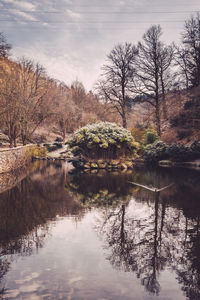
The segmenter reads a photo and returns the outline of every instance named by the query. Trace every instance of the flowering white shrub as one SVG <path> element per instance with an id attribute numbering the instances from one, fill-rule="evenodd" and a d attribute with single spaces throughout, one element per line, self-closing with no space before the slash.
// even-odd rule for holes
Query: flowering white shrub
<path id="1" fill-rule="evenodd" d="M 73 136 L 69 139 L 68 144 L 75 156 L 81 154 L 86 157 L 95 158 L 100 158 L 98 157 L 113 159 L 118 158 L 122 156 L 133 156 L 136 154 L 139 144 L 135 142 L 130 132 L 126 129 L 121 127 L 114 123 L 106 122 L 100 122 L 91 124 L 81 128 L 75 132 Z"/>

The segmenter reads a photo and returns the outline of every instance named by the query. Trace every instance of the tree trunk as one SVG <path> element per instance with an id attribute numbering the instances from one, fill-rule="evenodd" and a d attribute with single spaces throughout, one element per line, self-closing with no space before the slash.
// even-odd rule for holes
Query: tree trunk
<path id="1" fill-rule="evenodd" d="M 122 108 L 122 113 L 121 118 L 122 116 L 123 127 L 126 128 L 127 128 L 127 124 L 126 115 L 125 107 Z"/>
<path id="2" fill-rule="evenodd" d="M 17 147 L 16 136 L 16 127 L 14 127 L 13 134 L 14 143 L 14 147 Z"/>
<path id="3" fill-rule="evenodd" d="M 165 88 L 164 83 L 162 71 L 163 72 L 161 69 L 161 76 L 160 74 L 161 79 L 162 93 L 162 99 L 163 115 L 165 120 L 169 119 L 168 118 L 168 115 L 166 103 Z"/>
<path id="4" fill-rule="evenodd" d="M 12 148 L 13 146 L 13 141 L 11 137 L 9 137 L 9 147 Z"/>
<path id="5" fill-rule="evenodd" d="M 156 130 L 159 137 L 161 136 L 160 119 L 160 112 L 159 105 L 160 104 L 156 103 Z"/>
<path id="6" fill-rule="evenodd" d="M 123 123 L 123 127 L 126 128 L 127 128 L 127 124 L 126 117 L 124 116 L 122 117 Z"/>
<path id="7" fill-rule="evenodd" d="M 9 147 L 12 148 L 13 146 L 13 127 L 11 121 L 8 126 L 8 131 L 9 143 Z"/>
<path id="8" fill-rule="evenodd" d="M 63 143 L 65 141 L 66 133 L 66 128 L 63 128 L 62 135 Z"/>
<path id="9" fill-rule="evenodd" d="M 26 140 L 25 136 L 22 136 L 22 144 L 25 145 L 26 144 Z"/>
<path id="10" fill-rule="evenodd" d="M 22 144 L 25 145 L 26 139 L 26 135 L 24 134 L 24 130 L 22 130 L 21 135 Z"/>
<path id="11" fill-rule="evenodd" d="M 14 137 L 14 147 L 17 147 L 16 137 Z"/>
<path id="12" fill-rule="evenodd" d="M 161 135 L 160 120 L 160 110 L 159 95 L 159 91 L 158 76 L 158 72 L 157 70 L 156 83 L 155 98 L 156 105 L 155 110 L 156 108 L 156 123 L 157 133 L 160 138 Z"/>

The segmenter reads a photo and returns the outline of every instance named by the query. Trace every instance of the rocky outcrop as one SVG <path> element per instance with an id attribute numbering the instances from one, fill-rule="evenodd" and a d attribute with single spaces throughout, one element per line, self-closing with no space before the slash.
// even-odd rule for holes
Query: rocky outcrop
<path id="1" fill-rule="evenodd" d="M 95 160 L 87 161 L 80 158 L 74 158 L 70 160 L 75 168 L 79 168 L 85 170 L 85 171 L 93 169 L 97 169 L 116 170 L 123 170 L 132 169 L 134 165 L 134 160 L 130 159 L 122 160 Z"/>

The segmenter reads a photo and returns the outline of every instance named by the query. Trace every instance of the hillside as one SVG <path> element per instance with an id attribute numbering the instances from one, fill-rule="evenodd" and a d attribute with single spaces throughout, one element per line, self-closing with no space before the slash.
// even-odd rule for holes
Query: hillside
<path id="1" fill-rule="evenodd" d="M 169 95 L 167 104 L 168 108 L 168 113 L 169 113 L 167 121 L 163 122 L 163 133 L 162 137 L 165 141 L 169 143 L 174 142 L 179 142 L 185 144 L 190 143 L 194 141 L 200 141 L 200 87 L 191 89 L 190 91 L 184 91 L 180 92 L 174 96 Z"/>
<path id="2" fill-rule="evenodd" d="M 167 143 L 172 143 L 176 142 L 186 144 L 196 140 L 199 141 L 200 139 L 200 105 L 199 107 L 200 99 L 200 87 L 197 88 L 194 88 L 188 91 L 184 90 L 175 91 L 171 91 L 166 94 L 166 105 L 167 117 L 164 116 L 162 101 L 160 103 L 161 132 L 161 139 Z M 144 128 L 153 127 L 155 130 L 155 112 L 151 105 L 145 102 L 146 103 L 137 104 L 132 108 L 132 112 L 133 113 L 129 114 L 128 125 L 129 128 Z"/>
<path id="3" fill-rule="evenodd" d="M 2 116 L 0 123 L 0 130 L 12 139 L 13 143 L 20 142 L 24 143 L 31 142 L 44 142 L 54 140 L 58 136 L 65 140 L 66 136 L 85 124 L 94 122 L 98 120 L 109 121 L 117 121 L 115 114 L 111 113 L 109 104 L 102 104 L 94 94 L 86 91 L 82 83 L 76 80 L 69 86 L 46 76 L 44 68 L 30 60 L 23 59 L 19 62 L 15 62 L 7 58 L 2 58 L 0 62 L 1 81 L 0 94 L 1 101 L 0 106 L 0 112 Z"/>
<path id="4" fill-rule="evenodd" d="M 67 136 L 80 127 L 100 120 L 115 122 L 121 125 L 121 120 L 118 113 L 111 104 L 101 101 L 92 91 L 87 92 L 82 83 L 76 80 L 69 86 L 48 77 L 42 67 L 29 60 L 24 60 L 17 62 L 7 58 L 0 59 L 1 86 L 0 91 L 1 98 L 0 109 L 2 117 L 0 121 L 0 131 L 10 137 L 14 131 L 14 139 L 19 143 L 35 142 L 37 143 L 54 141 L 57 136 L 65 140 Z M 160 99 L 161 138 L 168 143 L 178 142 L 186 144 L 200 139 L 199 131 L 200 127 L 200 87 L 188 91 L 184 90 L 171 91 L 166 94 L 166 101 L 165 114 L 162 101 Z M 155 127 L 155 111 L 149 104 L 145 102 L 128 107 L 127 122 L 129 130 L 136 127 L 144 128 Z"/>

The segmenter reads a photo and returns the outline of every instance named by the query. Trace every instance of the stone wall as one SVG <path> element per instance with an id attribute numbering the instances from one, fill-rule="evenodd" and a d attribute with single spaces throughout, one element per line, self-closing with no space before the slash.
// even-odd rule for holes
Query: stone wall
<path id="1" fill-rule="evenodd" d="M 28 168 L 24 167 L 19 169 L 18 169 L 14 171 L 9 172 L 0 174 L 0 194 L 12 188 L 19 182 L 25 178 L 27 174 L 26 169 Z"/>
<path id="2" fill-rule="evenodd" d="M 31 161 L 34 151 L 35 150 L 37 146 L 33 145 L 27 145 L 25 146 L 19 146 L 21 147 L 12 148 L 0 149 L 0 174 L 2 173 L 6 173 L 16 169 L 20 168 L 24 166 L 29 162 Z"/>

